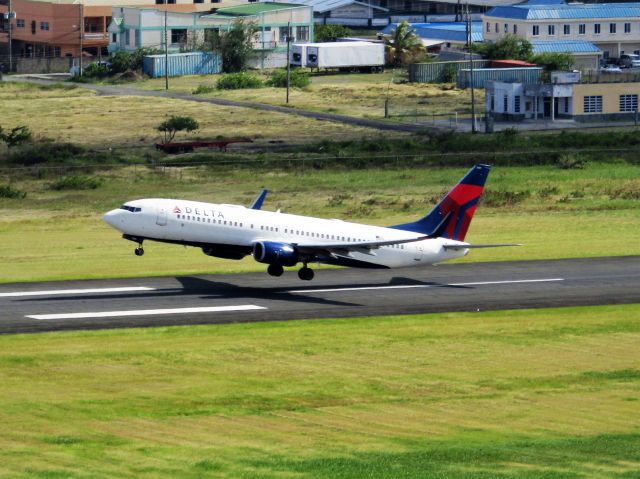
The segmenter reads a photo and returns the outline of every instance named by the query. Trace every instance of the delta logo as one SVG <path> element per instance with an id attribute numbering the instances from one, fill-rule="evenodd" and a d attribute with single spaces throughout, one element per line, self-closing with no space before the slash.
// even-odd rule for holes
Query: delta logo
<path id="1" fill-rule="evenodd" d="M 177 206 L 175 206 L 173 210 L 173 213 L 177 214 L 181 213 L 181 209 Z"/>

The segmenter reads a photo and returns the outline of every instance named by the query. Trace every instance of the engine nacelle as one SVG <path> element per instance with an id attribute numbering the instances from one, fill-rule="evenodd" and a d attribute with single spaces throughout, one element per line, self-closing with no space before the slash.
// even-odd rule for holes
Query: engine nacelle
<path id="1" fill-rule="evenodd" d="M 273 242 L 269 241 L 263 241 L 254 243 L 253 250 L 253 255 L 255 260 L 262 263 L 279 265 L 282 266 L 294 266 L 298 263 L 299 257 L 298 253 L 294 246 L 286 243 Z"/>

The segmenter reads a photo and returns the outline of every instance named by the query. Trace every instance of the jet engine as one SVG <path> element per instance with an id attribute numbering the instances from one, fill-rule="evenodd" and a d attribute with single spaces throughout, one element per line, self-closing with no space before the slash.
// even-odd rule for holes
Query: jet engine
<path id="1" fill-rule="evenodd" d="M 289 244 L 269 241 L 254 242 L 253 251 L 253 255 L 255 260 L 262 263 L 284 266 L 295 266 L 299 260 L 299 255 L 295 247 Z"/>

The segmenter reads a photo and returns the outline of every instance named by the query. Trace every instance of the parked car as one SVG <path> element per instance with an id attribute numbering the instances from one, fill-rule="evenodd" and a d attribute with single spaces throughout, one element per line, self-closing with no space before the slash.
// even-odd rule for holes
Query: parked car
<path id="1" fill-rule="evenodd" d="M 640 67 L 640 55 L 632 54 L 624 54 L 620 56 L 620 66 L 623 68 L 633 68 Z"/>
<path id="2" fill-rule="evenodd" d="M 612 73 L 621 73 L 622 71 L 620 67 L 616 65 L 612 64 L 608 64 L 601 68 L 601 72 Z"/>

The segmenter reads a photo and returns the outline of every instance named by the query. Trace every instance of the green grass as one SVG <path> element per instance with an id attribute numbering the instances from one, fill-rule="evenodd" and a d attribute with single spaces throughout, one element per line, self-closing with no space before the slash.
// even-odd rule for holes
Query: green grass
<path id="1" fill-rule="evenodd" d="M 118 169 L 96 175 L 102 183 L 97 189 L 55 191 L 50 188 L 57 178 L 33 179 L 27 176 L 13 179 L 12 187 L 28 193 L 25 199 L 0 199 L 0 255 L 3 259 L 1 282 L 110 277 L 209 273 L 217 272 L 262 271 L 265 267 L 248 258 L 240 262 L 206 257 L 197 249 L 147 242 L 147 255 L 141 258 L 133 256 L 133 243 L 122 240 L 119 234 L 101 221 L 101 214 L 129 199 L 144 197 L 184 198 L 221 203 L 248 204 L 263 186 L 272 190 L 264 209 L 384 225 L 398 224 L 425 214 L 443 193 L 461 177 L 466 168 L 399 168 L 360 170 L 293 168 L 263 171 L 258 177 L 252 169 L 222 168 L 197 168 L 167 169 L 164 174 L 138 167 Z M 486 202 L 479 207 L 467 240 L 478 243 L 524 242 L 525 247 L 476 250 L 460 261 L 479 261 L 584 257 L 640 254 L 640 242 L 629 240 L 636 236 L 640 223 L 640 167 L 623 163 L 603 164 L 593 163 L 583 170 L 562 170 L 553 166 L 520 168 L 514 167 L 495 167 L 489 179 Z M 517 192 L 515 204 L 502 204 L 507 192 Z"/>
<path id="2" fill-rule="evenodd" d="M 475 477 L 636 477 L 640 462 L 639 406 L 640 378 L 640 305 L 447 314 L 217 326 L 184 327 L 0 336 L 0 477 L 138 477 L 354 478 Z"/>

